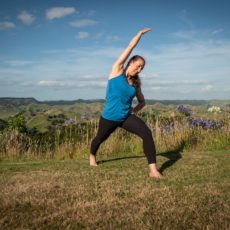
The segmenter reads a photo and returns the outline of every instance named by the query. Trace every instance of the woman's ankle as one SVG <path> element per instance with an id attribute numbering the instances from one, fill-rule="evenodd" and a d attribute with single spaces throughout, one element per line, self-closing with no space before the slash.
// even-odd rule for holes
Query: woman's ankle
<path id="1" fill-rule="evenodd" d="M 95 155 L 91 154 L 90 153 L 89 160 L 90 166 L 97 166 L 96 157 Z"/>
<path id="2" fill-rule="evenodd" d="M 159 172 L 157 168 L 156 163 L 152 163 L 150 164 L 149 165 L 149 176 L 152 177 L 158 178 L 161 179 L 163 178 L 163 175 Z"/>

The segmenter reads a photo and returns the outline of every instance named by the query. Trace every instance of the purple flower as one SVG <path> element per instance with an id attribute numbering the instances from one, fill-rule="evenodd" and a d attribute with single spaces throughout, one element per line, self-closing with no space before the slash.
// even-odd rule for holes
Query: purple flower
<path id="1" fill-rule="evenodd" d="M 169 124 L 163 125 L 164 124 L 160 125 L 160 127 L 161 132 L 168 132 L 172 131 L 173 127 L 173 123 Z"/>
<path id="2" fill-rule="evenodd" d="M 192 126 L 197 126 L 205 128 L 221 128 L 223 125 L 221 121 L 211 120 L 207 120 L 200 118 L 196 119 L 192 118 L 190 121 Z"/>
<path id="3" fill-rule="evenodd" d="M 177 111 L 178 111 L 186 116 L 191 116 L 192 114 L 192 110 L 190 108 L 183 106 L 185 105 L 180 104 L 176 106 Z"/>

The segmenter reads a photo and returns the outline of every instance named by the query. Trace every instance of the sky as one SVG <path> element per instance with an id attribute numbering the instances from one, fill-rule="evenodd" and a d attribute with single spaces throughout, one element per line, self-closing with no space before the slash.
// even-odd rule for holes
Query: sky
<path id="1" fill-rule="evenodd" d="M 140 1 L 122 0 L 33 0 L 0 0 L 0 97 L 33 97 L 39 101 L 52 100 L 105 99 L 106 87 L 112 64 L 140 29 L 147 27 L 153 29 L 142 37 L 130 56 L 137 54 L 145 57 L 146 65 L 140 75 L 143 93 L 146 99 L 157 99 L 162 100 L 167 99 L 230 99 L 230 0 L 144 0 Z"/>

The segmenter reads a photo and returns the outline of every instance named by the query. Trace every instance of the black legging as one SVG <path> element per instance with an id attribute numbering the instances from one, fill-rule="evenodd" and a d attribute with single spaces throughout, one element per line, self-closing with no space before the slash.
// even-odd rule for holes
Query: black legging
<path id="1" fill-rule="evenodd" d="M 138 117 L 132 114 L 123 122 L 120 122 L 112 121 L 105 119 L 102 117 L 100 117 L 98 131 L 96 137 L 92 140 L 91 145 L 91 154 L 96 155 L 98 149 L 102 142 L 106 140 L 110 135 L 117 127 L 120 127 L 141 137 L 143 141 L 143 147 L 145 155 L 147 158 L 149 164 L 154 163 L 156 163 L 156 152 L 154 143 L 151 131 L 145 123 L 144 121 L 143 121 Z"/>

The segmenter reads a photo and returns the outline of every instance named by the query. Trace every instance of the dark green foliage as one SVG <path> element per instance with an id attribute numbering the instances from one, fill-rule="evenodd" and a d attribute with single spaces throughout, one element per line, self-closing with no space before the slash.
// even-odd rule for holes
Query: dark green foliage
<path id="1" fill-rule="evenodd" d="M 9 118 L 8 123 L 8 130 L 14 130 L 19 132 L 20 133 L 25 133 L 27 132 L 26 121 L 24 115 L 21 113 L 18 114 L 14 116 Z"/>
<path id="2" fill-rule="evenodd" d="M 8 123 L 4 120 L 0 119 L 0 131 L 2 131 L 7 128 Z"/>
<path id="3" fill-rule="evenodd" d="M 56 115 L 52 115 L 54 116 L 49 115 L 48 117 L 48 121 L 51 121 L 51 124 L 55 126 L 55 125 L 62 124 L 67 120 L 67 117 L 63 114 L 60 114 Z"/>

